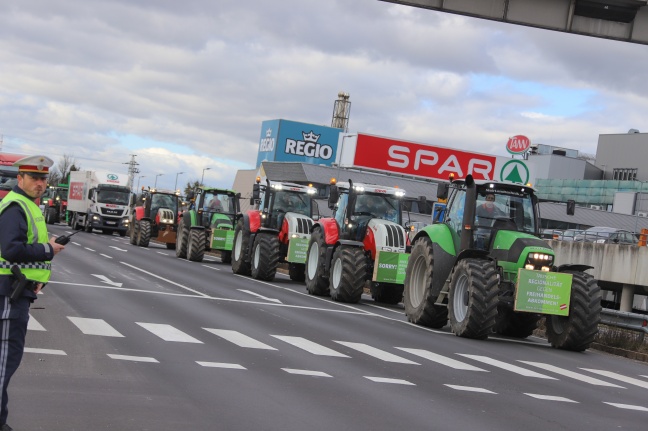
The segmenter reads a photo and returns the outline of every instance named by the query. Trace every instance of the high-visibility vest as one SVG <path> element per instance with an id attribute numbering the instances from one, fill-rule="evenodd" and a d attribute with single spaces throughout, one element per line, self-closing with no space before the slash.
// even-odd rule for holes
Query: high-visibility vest
<path id="1" fill-rule="evenodd" d="M 20 205 L 25 213 L 28 227 L 27 236 L 27 240 L 28 244 L 45 243 L 49 242 L 48 234 L 46 224 L 40 208 L 32 201 L 23 195 L 10 191 L 2 200 L 0 204 L 0 214 L 14 202 Z M 51 273 L 51 261 L 31 262 L 13 263 L 6 260 L 0 255 L 0 275 L 12 275 L 11 268 L 13 265 L 17 265 L 25 277 L 29 280 L 45 283 L 49 281 Z"/>

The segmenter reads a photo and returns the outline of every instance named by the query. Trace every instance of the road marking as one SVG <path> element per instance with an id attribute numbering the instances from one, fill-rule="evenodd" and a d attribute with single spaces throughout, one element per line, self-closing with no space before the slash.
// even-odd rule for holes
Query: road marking
<path id="1" fill-rule="evenodd" d="M 349 358 L 349 356 L 345 355 L 327 347 L 321 345 L 313 342 L 301 337 L 297 337 L 276 335 L 271 335 L 271 336 L 283 341 L 296 347 L 306 351 L 315 355 L 323 356 L 340 357 Z"/>
<path id="2" fill-rule="evenodd" d="M 82 245 L 76 242 L 73 242 L 71 243 L 77 246 L 81 246 Z"/>
<path id="3" fill-rule="evenodd" d="M 107 255 L 103 254 L 100 253 L 100 255 L 107 258 L 112 259 L 112 257 Z"/>
<path id="4" fill-rule="evenodd" d="M 291 374 L 302 375 L 312 376 L 317 377 L 327 377 L 331 378 L 332 376 L 324 372 L 307 370 L 294 369 L 286 368 L 282 368 L 282 370 Z"/>
<path id="5" fill-rule="evenodd" d="M 248 348 L 271 350 L 278 350 L 273 347 L 258 341 L 248 336 L 236 331 L 230 330 L 217 329 L 209 328 L 202 328 L 218 336 L 239 346 L 239 347 Z"/>
<path id="6" fill-rule="evenodd" d="M 616 373 L 603 370 L 590 369 L 584 368 L 580 368 L 583 370 L 618 380 L 634 385 L 648 389 L 648 382 L 633 378 L 629 377 Z"/>
<path id="7" fill-rule="evenodd" d="M 624 404 L 607 402 L 604 402 L 604 403 L 618 408 L 631 410 L 646 411 L 648 412 L 648 408 L 640 406 Z"/>
<path id="8" fill-rule="evenodd" d="M 280 300 L 266 297 L 251 291 L 243 289 L 236 289 L 242 292 L 256 297 L 262 299 L 272 302 L 277 303 L 282 303 Z"/>
<path id="9" fill-rule="evenodd" d="M 46 330 L 30 313 L 30 319 L 29 317 L 27 329 L 29 330 L 42 331 L 46 331 Z"/>
<path id="10" fill-rule="evenodd" d="M 110 358 L 120 360 L 132 361 L 136 362 L 140 362 L 159 363 L 159 361 L 154 358 L 150 357 L 129 356 L 125 355 L 107 354 Z"/>
<path id="11" fill-rule="evenodd" d="M 361 352 L 387 362 L 407 364 L 420 365 L 420 364 L 376 348 L 370 346 L 362 343 L 345 342 L 341 341 L 335 341 L 335 342 L 343 345 L 350 348 Z"/>
<path id="12" fill-rule="evenodd" d="M 33 348 L 25 347 L 24 350 L 25 353 L 49 354 L 54 355 L 67 355 L 64 351 L 60 350 L 47 349 Z"/>
<path id="13" fill-rule="evenodd" d="M 144 270 L 133 265 L 131 265 L 125 262 L 119 262 L 133 269 L 140 271 L 149 275 L 165 281 L 171 284 L 175 285 L 184 289 L 192 292 L 204 297 L 209 297 L 209 296 L 203 293 L 185 286 L 168 279 L 165 278 Z"/>
<path id="14" fill-rule="evenodd" d="M 210 362 L 196 361 L 196 363 L 204 367 L 222 368 L 231 369 L 240 369 L 245 370 L 247 369 L 239 364 L 227 363 Z"/>
<path id="15" fill-rule="evenodd" d="M 450 358 L 425 350 L 408 348 L 396 347 L 398 349 L 429 360 L 455 369 L 471 371 L 475 371 L 490 372 L 485 370 L 463 362 Z"/>
<path id="16" fill-rule="evenodd" d="M 166 324 L 160 324 L 140 322 L 135 323 L 166 341 L 178 342 L 195 343 L 203 344 L 201 341 L 177 329 L 170 325 Z"/>
<path id="17" fill-rule="evenodd" d="M 109 247 L 119 251 L 127 252 L 127 250 L 126 249 L 122 249 L 116 246 L 109 246 Z"/>
<path id="18" fill-rule="evenodd" d="M 212 266 L 206 265 L 202 265 L 202 266 L 213 270 L 220 271 L 220 269 L 218 268 L 216 268 Z"/>
<path id="19" fill-rule="evenodd" d="M 556 378 L 548 376 L 508 363 L 496 360 L 488 357 L 477 355 L 463 354 L 459 354 L 459 355 L 470 358 L 474 360 L 488 364 L 515 373 L 525 376 L 544 379 L 557 380 Z"/>
<path id="20" fill-rule="evenodd" d="M 81 330 L 81 332 L 87 335 L 94 335 L 114 337 L 122 337 L 124 336 L 102 319 L 96 319 L 67 316 L 68 319 Z"/>
<path id="21" fill-rule="evenodd" d="M 405 385 L 409 385 L 416 386 L 415 384 L 405 380 L 400 379 L 384 378 L 380 377 L 364 376 L 364 378 L 368 379 L 375 382 L 382 383 L 398 384 Z"/>
<path id="22" fill-rule="evenodd" d="M 595 378 L 582 374 L 563 369 L 549 364 L 529 361 L 518 361 L 520 362 L 540 368 L 568 377 L 588 383 L 594 385 L 621 388 L 625 389 L 625 387 L 603 381 L 599 379 Z"/>
<path id="23" fill-rule="evenodd" d="M 84 247 L 85 249 L 91 251 L 91 252 L 95 252 L 96 251 L 87 247 Z"/>
<path id="24" fill-rule="evenodd" d="M 524 393 L 525 395 L 538 399 L 552 401 L 568 402 L 573 403 L 578 403 L 578 402 L 567 398 L 556 396 L 543 395 L 539 394 Z"/>
<path id="25" fill-rule="evenodd" d="M 474 392 L 483 393 L 494 394 L 498 394 L 495 392 L 491 391 L 484 388 L 474 387 L 462 386 L 458 385 L 444 384 L 444 386 L 446 386 L 456 390 Z"/>
<path id="26" fill-rule="evenodd" d="M 98 278 L 103 282 L 112 286 L 119 287 L 123 286 L 122 285 L 122 283 L 113 282 L 105 276 L 103 275 L 94 274 L 90 274 L 93 276 Z"/>

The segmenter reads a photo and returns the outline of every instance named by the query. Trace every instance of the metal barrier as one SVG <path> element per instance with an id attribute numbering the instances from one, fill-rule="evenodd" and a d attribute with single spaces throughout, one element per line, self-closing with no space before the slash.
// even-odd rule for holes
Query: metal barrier
<path id="1" fill-rule="evenodd" d="M 612 326 L 643 332 L 641 335 L 641 342 L 645 334 L 648 333 L 648 315 L 626 312 L 603 308 L 601 314 L 601 321 L 600 323 Z"/>

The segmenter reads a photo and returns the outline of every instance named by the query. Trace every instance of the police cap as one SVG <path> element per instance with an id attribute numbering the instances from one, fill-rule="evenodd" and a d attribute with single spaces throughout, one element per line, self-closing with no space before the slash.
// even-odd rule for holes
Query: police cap
<path id="1" fill-rule="evenodd" d="M 35 156 L 28 156 L 18 160 L 12 165 L 18 168 L 19 173 L 26 173 L 34 177 L 47 177 L 49 173 L 49 168 L 54 164 L 53 160 L 45 156 L 39 155 Z"/>

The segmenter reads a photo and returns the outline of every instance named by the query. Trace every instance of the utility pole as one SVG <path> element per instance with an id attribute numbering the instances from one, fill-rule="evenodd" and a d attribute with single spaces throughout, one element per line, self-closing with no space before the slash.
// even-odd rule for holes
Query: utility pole
<path id="1" fill-rule="evenodd" d="M 135 159 L 136 155 L 132 154 L 131 155 L 131 161 L 127 163 L 123 163 L 129 165 L 128 172 L 128 183 L 127 185 L 131 191 L 134 183 L 134 176 L 140 172 L 138 168 L 136 167 L 140 164 L 135 161 Z"/>

